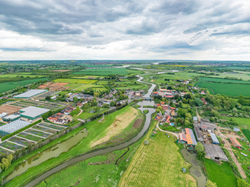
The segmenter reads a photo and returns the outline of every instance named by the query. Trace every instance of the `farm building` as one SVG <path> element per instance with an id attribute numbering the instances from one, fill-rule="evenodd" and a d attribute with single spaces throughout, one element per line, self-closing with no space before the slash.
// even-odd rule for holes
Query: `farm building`
<path id="1" fill-rule="evenodd" d="M 8 133 L 12 133 L 24 127 L 29 125 L 30 124 L 32 123 L 28 122 L 18 119 L 18 120 L 12 122 L 7 124 L 0 127 L 0 132 L 2 133 L 4 132 L 8 134 Z"/>
<path id="2" fill-rule="evenodd" d="M 199 142 L 204 142 L 204 141 L 203 137 L 202 132 L 198 126 L 195 126 L 194 129 L 197 139 Z"/>
<path id="3" fill-rule="evenodd" d="M 228 159 L 225 154 L 223 150 L 222 150 L 220 146 L 212 144 L 203 144 L 205 149 L 206 157 L 206 158 L 211 159 L 217 161 L 228 161 Z"/>
<path id="4" fill-rule="evenodd" d="M 242 148 L 241 144 L 239 143 L 237 139 L 230 137 L 229 139 L 234 147 L 241 148 Z"/>
<path id="5" fill-rule="evenodd" d="M 47 90 L 43 90 L 33 89 L 31 90 L 30 90 L 24 93 L 14 96 L 14 98 L 30 98 L 38 95 L 42 93 L 47 92 Z"/>
<path id="6" fill-rule="evenodd" d="M 9 115 L 2 118 L 3 120 L 4 121 L 8 121 L 6 122 L 13 121 L 14 121 L 20 118 L 20 115 L 18 114 L 11 114 L 13 115 Z"/>
<path id="7" fill-rule="evenodd" d="M 20 112 L 21 117 L 22 117 L 33 120 L 37 118 L 42 117 L 40 116 L 47 112 L 51 110 L 43 108 L 42 108 L 31 106 L 29 106 L 29 107 L 21 109 Z"/>
<path id="8" fill-rule="evenodd" d="M 184 133 L 180 133 L 180 140 L 182 143 L 187 142 L 187 146 L 189 150 L 194 150 L 195 145 L 197 145 L 197 142 L 192 129 L 186 128 L 185 129 L 185 135 Z"/>
<path id="9" fill-rule="evenodd" d="M 234 126 L 233 131 L 238 132 L 241 130 L 237 127 L 235 127 Z"/>
<path id="10" fill-rule="evenodd" d="M 186 135 L 187 139 L 187 144 L 193 146 L 197 145 L 197 142 L 192 129 L 189 128 L 185 128 Z"/>
<path id="11" fill-rule="evenodd" d="M 180 135 L 180 142 L 183 143 L 187 143 L 187 139 L 185 134 L 183 133 L 178 134 Z"/>
<path id="12" fill-rule="evenodd" d="M 210 134 L 213 144 L 219 144 L 219 141 L 214 133 L 210 132 L 209 134 Z"/>

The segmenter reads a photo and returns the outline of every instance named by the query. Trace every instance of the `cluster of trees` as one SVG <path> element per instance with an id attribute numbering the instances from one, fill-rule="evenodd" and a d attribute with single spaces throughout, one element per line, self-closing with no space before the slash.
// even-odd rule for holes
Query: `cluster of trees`
<path id="1" fill-rule="evenodd" d="M 10 154 L 6 157 L 2 158 L 0 165 L 0 173 L 4 170 L 8 169 L 10 167 L 12 159 L 13 159 L 13 155 L 11 154 Z"/>

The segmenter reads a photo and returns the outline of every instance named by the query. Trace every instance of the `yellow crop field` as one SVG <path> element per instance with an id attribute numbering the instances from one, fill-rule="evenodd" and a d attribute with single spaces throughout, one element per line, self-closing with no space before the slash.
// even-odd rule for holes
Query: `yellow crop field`
<path id="1" fill-rule="evenodd" d="M 96 80 L 88 80 L 74 79 L 57 79 L 52 82 L 58 82 L 69 83 L 84 84 L 92 84 L 98 81 Z"/>

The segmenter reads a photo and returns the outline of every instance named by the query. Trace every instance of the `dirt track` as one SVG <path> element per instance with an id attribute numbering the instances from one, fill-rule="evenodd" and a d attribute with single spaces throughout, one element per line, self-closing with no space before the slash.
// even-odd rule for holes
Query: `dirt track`
<path id="1" fill-rule="evenodd" d="M 232 137 L 231 135 L 227 136 L 221 133 L 220 131 L 220 127 L 218 127 L 219 134 L 223 141 L 225 142 L 224 146 L 229 152 L 231 157 L 238 168 L 238 169 L 240 173 L 243 178 L 246 178 L 246 175 L 244 171 L 241 166 L 241 165 L 235 156 L 231 147 L 231 145 L 226 138 Z M 235 134 L 233 137 L 235 138 Z"/>

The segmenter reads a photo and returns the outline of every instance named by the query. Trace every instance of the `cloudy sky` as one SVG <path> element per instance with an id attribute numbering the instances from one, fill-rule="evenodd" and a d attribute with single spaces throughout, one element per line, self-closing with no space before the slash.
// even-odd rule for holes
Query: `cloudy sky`
<path id="1" fill-rule="evenodd" d="M 250 0 L 152 0 L 114 0 L 0 0 L 0 60 L 21 60 L 84 59 L 166 59 L 209 60 L 250 60 Z"/>

